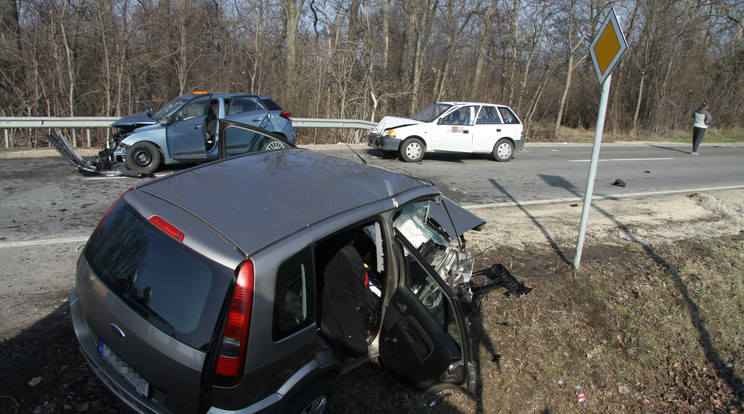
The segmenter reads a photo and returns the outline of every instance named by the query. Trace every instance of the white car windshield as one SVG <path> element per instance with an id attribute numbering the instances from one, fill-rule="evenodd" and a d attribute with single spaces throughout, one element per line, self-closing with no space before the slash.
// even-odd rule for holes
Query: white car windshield
<path id="1" fill-rule="evenodd" d="M 412 119 L 423 122 L 431 122 L 437 118 L 448 109 L 453 105 L 440 103 L 435 103 L 413 116 Z"/>

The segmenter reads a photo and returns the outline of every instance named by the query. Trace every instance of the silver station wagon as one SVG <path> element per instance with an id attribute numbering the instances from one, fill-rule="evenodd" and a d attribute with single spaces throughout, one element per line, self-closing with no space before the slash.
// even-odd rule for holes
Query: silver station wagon
<path id="1" fill-rule="evenodd" d="M 445 388 L 459 388 L 470 394 L 475 390 L 476 369 L 465 317 L 455 293 L 458 285 L 468 281 L 473 270 L 473 255 L 464 250 L 464 232 L 482 227 L 484 222 L 447 199 L 430 184 L 386 170 L 287 146 L 283 149 L 255 153 L 212 162 L 138 185 L 120 196 L 100 222 L 83 249 L 77 265 L 76 286 L 70 297 L 73 325 L 83 353 L 95 373 L 115 395 L 136 412 L 183 413 L 324 412 L 332 393 L 331 380 L 375 358 L 421 404 Z"/>

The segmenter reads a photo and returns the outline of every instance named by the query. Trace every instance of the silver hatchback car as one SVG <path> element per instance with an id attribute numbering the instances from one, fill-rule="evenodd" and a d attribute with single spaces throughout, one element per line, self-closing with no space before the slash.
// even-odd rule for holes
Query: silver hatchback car
<path id="1" fill-rule="evenodd" d="M 442 196 L 436 188 L 417 179 L 303 149 L 289 148 L 244 155 L 203 165 L 136 186 L 119 197 L 93 232 L 78 260 L 75 289 L 70 296 L 73 325 L 82 351 L 94 372 L 117 397 L 137 412 L 180 413 L 324 412 L 332 392 L 330 380 L 376 357 L 392 376 L 423 403 L 444 388 L 460 388 L 471 394 L 475 390 L 476 372 L 466 321 L 455 293 L 457 286 L 468 280 L 473 268 L 473 255 L 465 252 L 463 233 L 485 223 Z"/>

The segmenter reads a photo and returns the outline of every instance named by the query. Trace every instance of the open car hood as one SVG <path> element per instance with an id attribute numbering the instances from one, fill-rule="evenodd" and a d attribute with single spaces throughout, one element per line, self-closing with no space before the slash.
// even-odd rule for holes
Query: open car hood
<path id="1" fill-rule="evenodd" d="M 374 129 L 378 133 L 382 133 L 386 130 L 392 128 L 419 124 L 422 122 L 411 119 L 387 116 L 382 119 Z"/>
<path id="2" fill-rule="evenodd" d="M 445 197 L 442 197 L 442 202 L 438 204 L 430 201 L 430 206 L 429 213 L 432 218 L 437 221 L 453 240 L 461 236 L 466 232 L 472 230 L 480 231 L 485 226 L 486 222 L 482 219 Z"/>
<path id="3" fill-rule="evenodd" d="M 138 126 L 145 125 L 155 125 L 157 121 L 147 116 L 145 111 L 143 112 L 134 114 L 125 116 L 112 123 L 111 126 L 117 128 Z"/>

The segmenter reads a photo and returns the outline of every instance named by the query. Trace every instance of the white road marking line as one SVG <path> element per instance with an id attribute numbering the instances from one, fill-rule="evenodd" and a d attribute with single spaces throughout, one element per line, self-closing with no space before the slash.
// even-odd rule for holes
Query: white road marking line
<path id="1" fill-rule="evenodd" d="M 84 243 L 89 239 L 86 237 L 71 237 L 69 238 L 46 239 L 40 240 L 19 241 L 11 242 L 0 242 L 0 248 L 9 248 L 26 247 L 33 246 L 55 244 L 80 243 Z"/>
<path id="2" fill-rule="evenodd" d="M 674 160 L 674 158 L 631 158 L 627 159 L 599 159 L 598 162 L 613 162 L 634 161 L 659 161 Z M 578 160 L 569 160 L 569 162 L 590 162 L 590 159 L 580 159 Z"/>
<path id="3" fill-rule="evenodd" d="M 714 191 L 740 189 L 744 189 L 744 185 L 739 185 L 735 186 L 711 187 L 703 188 L 676 190 L 649 192 L 634 193 L 611 195 L 596 195 L 591 199 L 596 200 L 606 200 L 632 198 L 637 198 L 690 193 Z M 488 208 L 496 208 L 522 206 L 583 202 L 584 197 L 582 193 L 582 196 L 546 200 L 516 201 L 511 200 L 499 203 L 467 205 L 462 205 L 462 207 L 468 210 L 474 210 Z"/>

